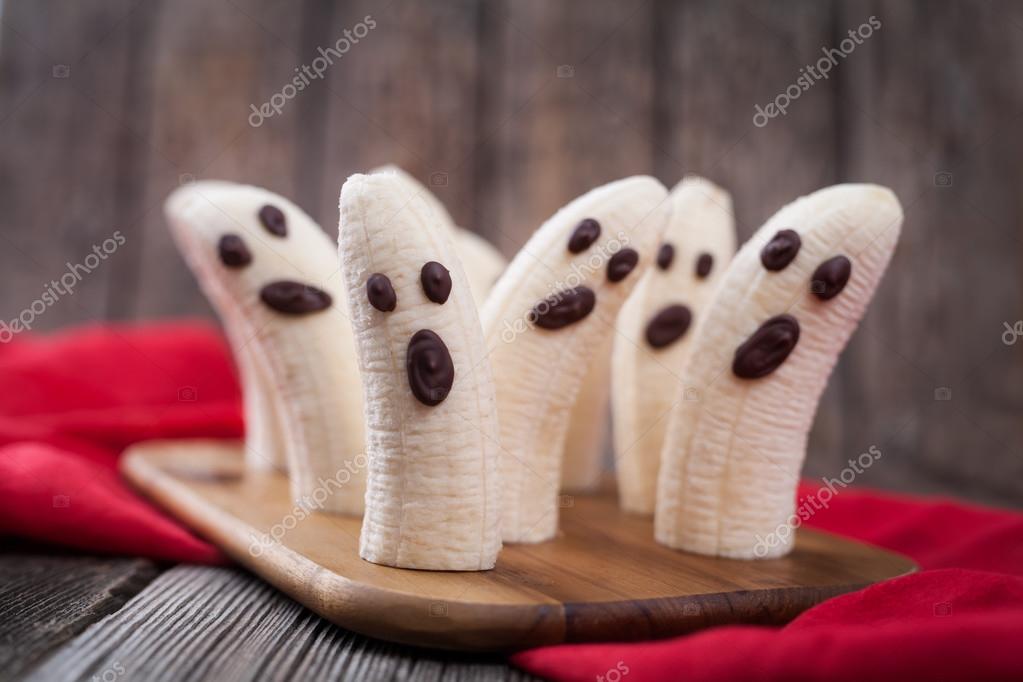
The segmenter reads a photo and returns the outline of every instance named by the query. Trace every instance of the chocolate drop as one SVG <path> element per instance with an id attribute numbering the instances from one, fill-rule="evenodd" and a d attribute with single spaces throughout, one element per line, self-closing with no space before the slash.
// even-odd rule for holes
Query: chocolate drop
<path id="1" fill-rule="evenodd" d="M 668 270 L 673 262 L 675 254 L 675 250 L 672 244 L 668 243 L 665 243 L 660 246 L 656 259 L 657 266 L 662 270 Z"/>
<path id="2" fill-rule="evenodd" d="M 233 234 L 225 234 L 220 239 L 218 243 L 218 252 L 219 258 L 224 265 L 231 268 L 240 268 L 249 265 L 252 261 L 252 255 L 244 241 L 239 235 Z"/>
<path id="3" fill-rule="evenodd" d="M 649 345 L 656 349 L 668 346 L 683 336 L 689 328 L 692 318 L 690 309 L 683 305 L 676 304 L 665 307 L 652 318 L 646 328 L 646 339 Z"/>
<path id="4" fill-rule="evenodd" d="M 285 237 L 287 234 L 287 228 L 286 219 L 282 211 L 276 207 L 268 204 L 263 206 L 259 211 L 258 216 L 265 229 L 272 234 L 279 237 Z"/>
<path id="5" fill-rule="evenodd" d="M 814 272 L 811 278 L 811 291 L 819 300 L 826 301 L 832 299 L 844 289 L 851 275 L 851 261 L 843 255 L 838 255 L 820 264 Z"/>
<path id="6" fill-rule="evenodd" d="M 732 368 L 734 374 L 740 378 L 751 379 L 760 378 L 772 373 L 785 361 L 798 342 L 800 334 L 800 328 L 797 320 L 789 314 L 781 314 L 766 320 L 735 352 Z"/>
<path id="7" fill-rule="evenodd" d="M 389 312 L 394 310 L 396 306 L 396 294 L 388 277 L 380 273 L 375 273 L 368 278 L 366 286 L 368 300 L 373 307 L 382 312 Z"/>
<path id="8" fill-rule="evenodd" d="M 586 218 L 579 223 L 570 237 L 568 244 L 568 249 L 571 253 L 576 254 L 583 252 L 593 244 L 600 235 L 601 229 L 599 222 L 591 218 Z"/>
<path id="9" fill-rule="evenodd" d="M 321 311 L 331 306 L 332 300 L 329 294 L 313 286 L 290 280 L 280 280 L 265 285 L 260 292 L 260 298 L 265 305 L 278 312 L 289 315 L 301 315 Z"/>
<path id="10" fill-rule="evenodd" d="M 785 229 L 778 232 L 763 248 L 760 255 L 761 261 L 765 268 L 771 271 L 780 271 L 789 265 L 799 252 L 801 245 L 801 240 L 797 232 L 790 229 Z"/>
<path id="11" fill-rule="evenodd" d="M 639 255 L 634 249 L 628 248 L 623 248 L 612 256 L 609 260 L 607 270 L 607 277 L 610 282 L 617 282 L 623 280 L 636 266 L 639 259 Z"/>
<path id="12" fill-rule="evenodd" d="M 707 277 L 712 270 L 714 261 L 712 254 L 705 252 L 700 254 L 696 262 L 695 274 L 698 278 L 703 279 Z"/>
<path id="13" fill-rule="evenodd" d="M 428 406 L 436 406 L 446 398 L 452 387 L 454 379 L 454 368 L 451 356 L 446 346 L 436 333 L 427 329 L 416 332 L 411 338 L 407 350 L 406 362 L 409 385 L 414 396 L 422 403 Z"/>
<path id="14" fill-rule="evenodd" d="M 430 261 L 421 268 L 421 283 L 424 293 L 430 301 L 440 304 L 445 303 L 451 293 L 452 283 L 449 272 L 441 263 Z"/>
<path id="15" fill-rule="evenodd" d="M 561 291 L 547 298 L 535 305 L 528 315 L 529 321 L 544 329 L 553 330 L 559 329 L 580 321 L 591 313 L 595 305 L 595 293 L 590 289 L 584 286 L 574 288 Z"/>

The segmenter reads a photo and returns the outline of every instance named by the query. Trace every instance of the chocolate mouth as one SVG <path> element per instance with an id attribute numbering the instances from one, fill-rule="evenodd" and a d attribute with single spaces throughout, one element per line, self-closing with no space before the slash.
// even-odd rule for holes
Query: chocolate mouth
<path id="1" fill-rule="evenodd" d="M 305 315 L 323 310 L 331 306 L 332 302 L 331 296 L 326 292 L 311 285 L 289 280 L 280 280 L 266 284 L 260 291 L 260 300 L 270 308 L 285 315 Z"/>
<path id="2" fill-rule="evenodd" d="M 646 329 L 646 339 L 649 345 L 656 349 L 665 347 L 675 342 L 685 334 L 691 323 L 692 317 L 690 309 L 683 305 L 676 304 L 666 306 L 651 319 Z"/>
<path id="3" fill-rule="evenodd" d="M 580 286 L 570 289 L 563 290 L 548 297 L 535 305 L 528 315 L 528 321 L 544 329 L 553 330 L 559 329 L 580 321 L 591 313 L 595 305 L 596 300 L 594 291 L 584 286 Z"/>
<path id="4" fill-rule="evenodd" d="M 452 388 L 454 377 L 453 361 L 447 347 L 436 333 L 427 329 L 416 332 L 411 338 L 407 350 L 406 365 L 410 389 L 417 400 L 428 406 L 436 406 L 446 398 Z"/>

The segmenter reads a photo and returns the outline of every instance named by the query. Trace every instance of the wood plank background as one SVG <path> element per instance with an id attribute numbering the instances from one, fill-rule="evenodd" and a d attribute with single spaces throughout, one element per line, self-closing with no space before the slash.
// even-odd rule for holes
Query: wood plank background
<path id="1" fill-rule="evenodd" d="M 461 224 L 489 237 L 510 256 L 557 207 L 594 185 L 629 174 L 650 172 L 669 184 L 690 172 L 705 175 L 734 192 L 741 239 L 795 196 L 841 180 L 870 180 L 890 185 L 907 210 L 902 242 L 871 311 L 836 370 L 812 433 L 808 474 L 836 476 L 850 459 L 876 445 L 884 456 L 856 482 L 1019 506 L 1023 501 L 1023 360 L 1019 346 L 1002 343 L 1003 325 L 1023 318 L 1023 163 L 1023 4 L 1009 0 L 680 1 L 545 0 L 344 2 L 260 0 L 103 1 L 5 0 L 0 20 L 0 320 L 10 320 L 32 305 L 47 285 L 117 230 L 126 238 L 123 246 L 32 322 L 37 331 L 90 321 L 212 314 L 170 242 L 159 208 L 168 191 L 193 178 L 221 178 L 254 183 L 290 196 L 335 232 L 337 191 L 347 174 L 394 161 L 431 183 Z M 765 128 L 753 125 L 754 106 L 774 99 L 823 53 L 873 15 L 883 26 Z M 368 14 L 377 26 L 307 88 L 259 127 L 249 125 L 250 106 L 263 102 Z"/>

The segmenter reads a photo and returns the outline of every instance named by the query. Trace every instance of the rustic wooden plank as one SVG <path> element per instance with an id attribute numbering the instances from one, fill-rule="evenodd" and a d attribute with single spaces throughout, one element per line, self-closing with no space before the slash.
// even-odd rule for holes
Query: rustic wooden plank
<path id="1" fill-rule="evenodd" d="M 360 518 L 325 515 L 297 517 L 284 474 L 244 472 L 241 445 L 212 441 L 164 441 L 134 445 L 121 464 L 126 477 L 143 492 L 250 570 L 334 623 L 365 634 L 407 644 L 476 651 L 500 651 L 571 642 L 636 640 L 675 636 L 720 624 L 781 624 L 827 598 L 913 571 L 913 563 L 905 557 L 829 534 L 800 530 L 793 553 L 777 561 L 737 561 L 674 551 L 654 541 L 653 520 L 621 511 L 612 485 L 598 495 L 573 497 L 573 505 L 563 510 L 558 536 L 548 543 L 504 546 L 494 570 L 455 572 L 395 569 L 359 559 Z"/>
<path id="2" fill-rule="evenodd" d="M 514 254 L 540 224 L 564 204 L 593 187 L 628 175 L 652 173 L 655 142 L 652 125 L 653 53 L 648 44 L 653 26 L 652 3 L 623 3 L 607 0 L 552 3 L 533 0 L 486 4 L 483 9 L 480 38 L 482 55 L 479 132 L 474 171 L 478 208 L 474 223 L 507 254 Z"/>
<path id="3" fill-rule="evenodd" d="M 95 622 L 114 612 L 155 578 L 158 571 L 152 562 L 145 560 L 38 554 L 15 550 L 0 557 L 0 680 L 18 679 L 51 652 Z"/>
<path id="4" fill-rule="evenodd" d="M 150 100 L 151 117 L 147 133 L 150 152 L 141 191 L 143 204 L 151 209 L 135 226 L 140 243 L 132 258 L 135 268 L 121 273 L 122 293 L 114 313 L 129 317 L 211 313 L 190 272 L 177 255 L 162 214 L 162 200 L 180 184 L 195 179 L 221 179 L 259 185 L 290 197 L 295 194 L 301 136 L 317 134 L 308 128 L 303 101 L 309 93 L 303 92 L 276 101 L 281 105 L 270 117 L 252 114 L 288 86 L 301 64 L 300 51 L 304 29 L 302 8 L 288 3 L 268 3 L 249 0 L 191 0 L 170 5 L 150 3 L 158 13 L 159 39 L 152 44 L 151 71 L 142 75 L 151 86 L 139 95 Z"/>
<path id="5" fill-rule="evenodd" d="M 108 311 L 108 295 L 118 280 L 116 270 L 135 238 L 128 227 L 137 205 L 134 181 L 142 172 L 134 151 L 134 131 L 123 125 L 115 113 L 121 101 L 131 96 L 127 75 L 135 69 L 136 40 L 146 40 L 146 34 L 127 34 L 121 29 L 132 18 L 136 3 L 119 0 L 108 3 L 13 2 L 4 4 L 0 52 L 3 86 L 0 90 L 0 203 L 3 207 L 3 227 L 0 231 L 0 269 L 4 274 L 5 295 L 0 306 L 0 318 L 8 322 L 35 304 L 34 312 L 25 314 L 33 330 L 46 330 L 70 323 L 104 318 Z M 110 241 L 116 231 L 122 233 L 125 243 Z"/>
<path id="6" fill-rule="evenodd" d="M 384 643 L 347 632 L 324 621 L 259 580 L 237 570 L 181 566 L 169 570 L 115 614 L 85 631 L 36 670 L 28 680 L 87 680 L 105 673 L 123 679 L 168 680 L 366 680 L 531 680 L 499 659 L 430 652 Z"/>
<path id="7" fill-rule="evenodd" d="M 848 350 L 842 368 L 842 400 L 849 429 L 844 450 L 851 457 L 876 443 L 884 457 L 857 482 L 963 496 L 994 503 L 1018 505 L 1023 496 L 1023 459 L 1018 454 L 1023 437 L 1023 365 L 1019 345 L 1005 345 L 1000 336 L 1023 315 L 1023 291 L 1020 286 L 1023 167 L 1018 161 L 1023 155 L 1023 91 L 1019 86 L 1023 65 L 1023 6 L 1015 2 L 964 3 L 842 2 L 841 26 L 853 28 L 874 14 L 882 26 L 848 61 L 841 100 L 844 178 L 873 180 L 893 187 L 903 203 L 906 217 L 898 250 L 877 298 Z"/>
<path id="8" fill-rule="evenodd" d="M 473 0 L 449 0 L 427 3 L 403 0 L 380 3 L 363 0 L 336 6 L 320 38 L 320 47 L 336 47 L 337 42 L 361 25 L 370 28 L 328 70 L 322 83 L 315 85 L 328 91 L 326 124 L 321 143 L 324 148 L 323 166 L 313 167 L 322 188 L 316 214 L 328 230 L 337 231 L 339 189 L 348 175 L 393 162 L 428 184 L 463 226 L 474 229 L 473 155 L 477 137 L 476 104 L 478 83 L 493 76 L 480 71 L 477 36 L 479 4 Z"/>

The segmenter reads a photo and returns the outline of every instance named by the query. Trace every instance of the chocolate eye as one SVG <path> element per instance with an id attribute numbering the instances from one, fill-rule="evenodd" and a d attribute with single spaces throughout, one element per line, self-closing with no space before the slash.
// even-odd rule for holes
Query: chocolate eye
<path id="1" fill-rule="evenodd" d="M 705 252 L 700 254 L 696 262 L 695 273 L 698 278 L 703 279 L 707 277 L 712 270 L 714 261 L 713 256 L 709 253 Z"/>
<path id="2" fill-rule="evenodd" d="M 664 243 L 659 248 L 656 260 L 657 267 L 662 270 L 668 270 L 673 262 L 675 254 L 675 250 L 672 244 L 668 243 Z"/>
<path id="3" fill-rule="evenodd" d="M 267 231 L 276 236 L 284 238 L 287 234 L 287 226 L 286 219 L 282 211 L 278 208 L 272 205 L 267 204 L 262 207 L 258 213 L 259 220 Z"/>
<path id="4" fill-rule="evenodd" d="M 851 275 L 851 262 L 846 256 L 839 255 L 821 263 L 814 272 L 811 278 L 811 291 L 819 300 L 826 301 L 832 299 L 844 289 Z"/>
<path id="5" fill-rule="evenodd" d="M 613 255 L 609 260 L 607 270 L 607 279 L 612 282 L 617 282 L 623 279 L 635 268 L 638 263 L 639 255 L 634 249 L 628 248 L 624 248 Z"/>
<path id="6" fill-rule="evenodd" d="M 431 261 L 422 266 L 420 278 L 422 287 L 425 294 L 430 301 L 440 304 L 445 303 L 451 293 L 452 283 L 449 271 L 440 263 Z"/>
<path id="7" fill-rule="evenodd" d="M 580 253 L 590 247 L 600 235 L 601 229 L 599 222 L 591 218 L 586 218 L 580 222 L 573 232 L 568 243 L 568 250 L 574 254 Z"/>
<path id="8" fill-rule="evenodd" d="M 368 300 L 373 307 L 382 312 L 389 312 L 394 310 L 396 306 L 396 294 L 388 277 L 380 273 L 375 273 L 368 278 L 366 286 Z"/>
<path id="9" fill-rule="evenodd" d="M 238 234 L 225 234 L 220 239 L 218 243 L 218 257 L 225 266 L 233 268 L 240 268 L 246 266 L 252 262 L 252 255 L 244 241 Z"/>
<path id="10" fill-rule="evenodd" d="M 801 248 L 801 240 L 797 232 L 790 229 L 785 229 L 778 232 L 763 248 L 760 255 L 761 261 L 765 268 L 771 271 L 780 271 L 789 265 L 795 258 Z"/>

